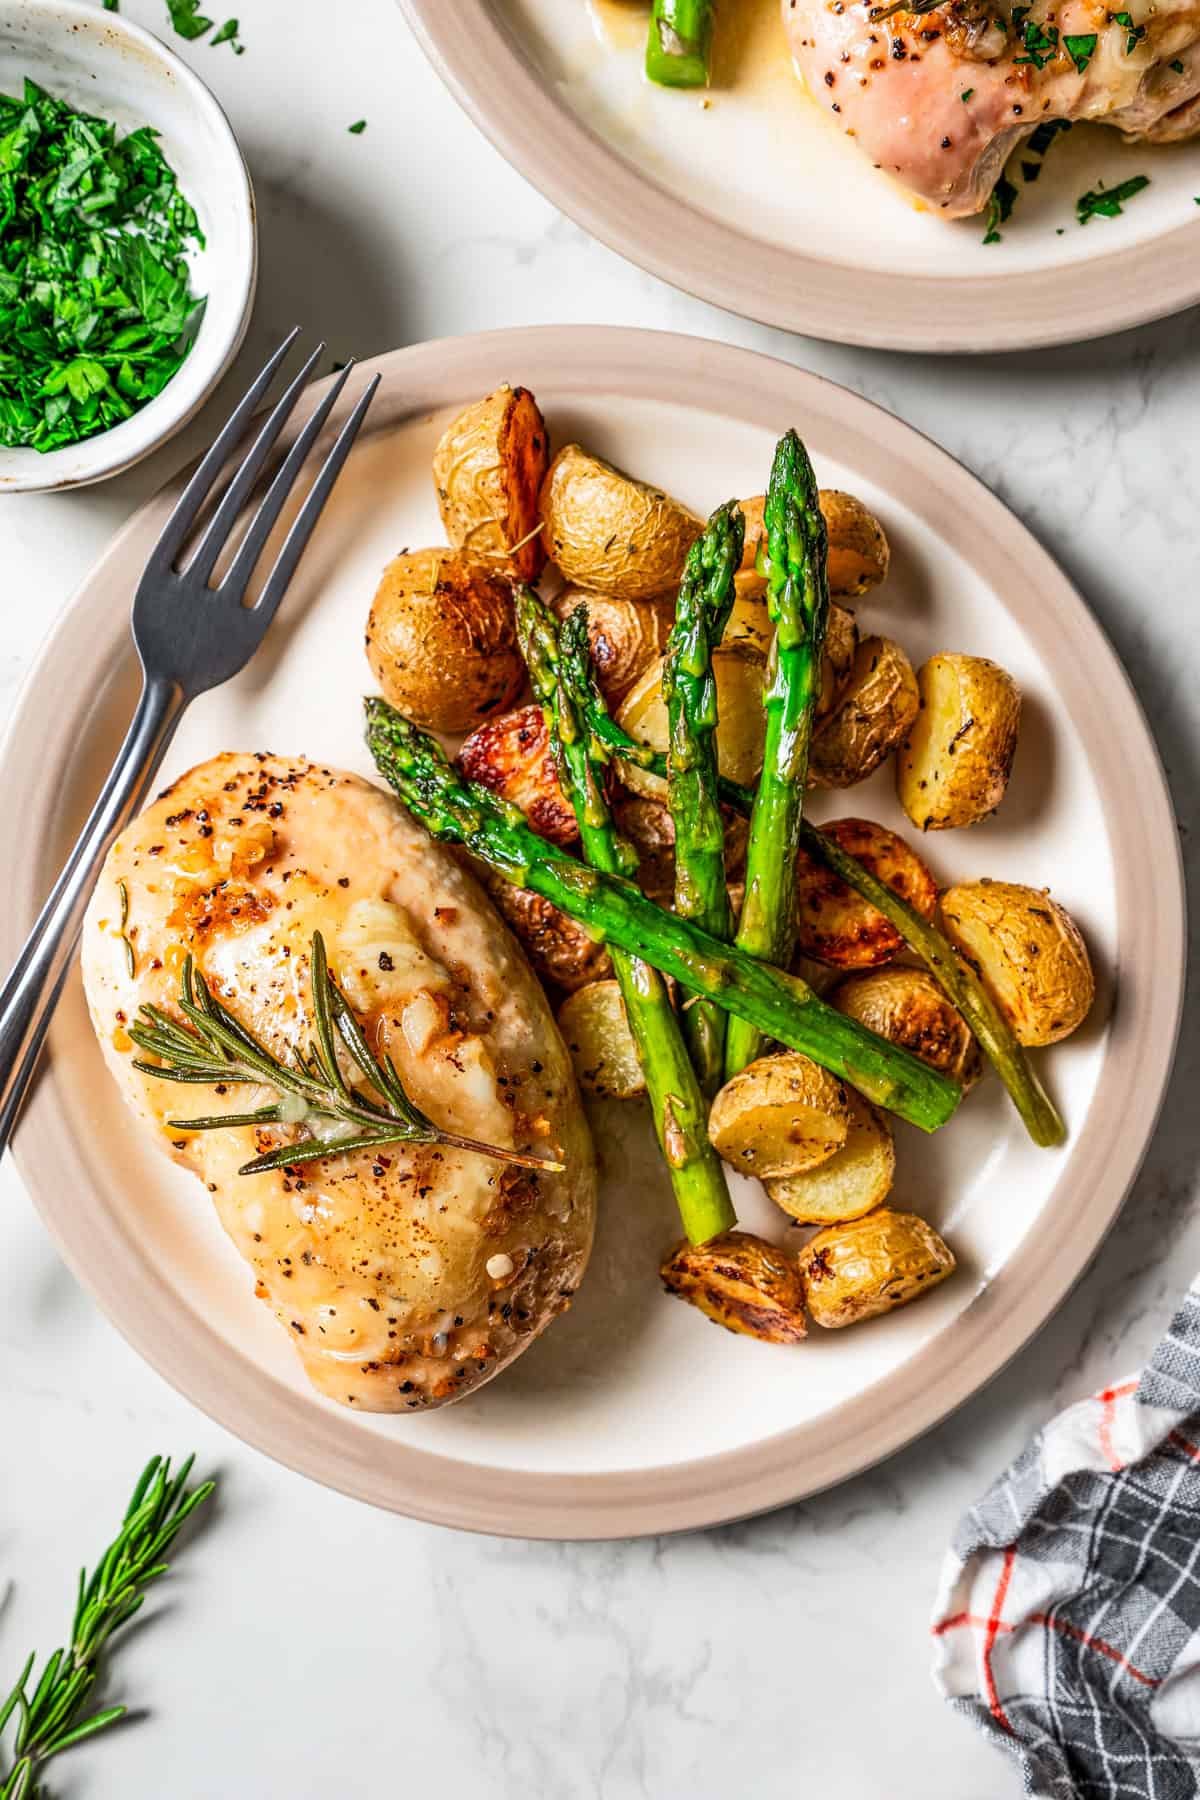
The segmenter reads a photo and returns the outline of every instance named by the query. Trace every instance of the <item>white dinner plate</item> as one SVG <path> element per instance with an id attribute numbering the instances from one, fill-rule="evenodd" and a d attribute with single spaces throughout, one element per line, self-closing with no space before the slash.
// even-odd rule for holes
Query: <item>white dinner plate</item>
<path id="1" fill-rule="evenodd" d="M 399 0 L 419 40 L 454 94 L 504 156 L 559 207 L 611 247 L 682 289 L 758 321 L 834 341 L 927 352 L 986 352 L 1082 341 L 1177 312 L 1200 298 L 1200 142 L 1165 147 L 1129 146 L 1113 129 L 1081 125 L 1054 144 L 1035 183 L 1024 184 L 1019 154 L 1013 161 L 1020 198 L 999 242 L 985 245 L 982 219 L 946 222 L 879 174 L 806 93 L 787 57 L 779 0 L 726 0 L 718 27 L 730 44 L 718 71 L 722 81 L 707 94 L 654 88 L 641 74 L 648 8 L 624 0 Z M 1152 180 L 1119 217 L 1078 224 L 1074 202 L 1099 184 L 1110 188 L 1138 173 Z"/>
<path id="2" fill-rule="evenodd" d="M 900 1126 L 895 1203 L 919 1211 L 950 1239 L 960 1269 L 918 1305 L 786 1351 L 722 1332 L 660 1290 L 656 1266 L 677 1227 L 643 1109 L 610 1104 L 594 1118 L 603 1174 L 598 1245 L 576 1303 L 511 1369 L 464 1404 L 417 1418 L 354 1415 L 313 1392 L 197 1181 L 164 1160 L 128 1116 L 93 1040 L 78 978 L 69 981 L 17 1145 L 18 1164 L 66 1259 L 128 1338 L 170 1381 L 230 1428 L 295 1468 L 378 1504 L 453 1525 L 531 1536 L 616 1536 L 706 1525 L 791 1500 L 859 1471 L 927 1428 L 994 1374 L 1054 1310 L 1114 1220 L 1147 1144 L 1171 1063 L 1184 978 L 1182 890 L 1173 818 L 1155 749 L 1127 679 L 1088 610 L 1044 551 L 993 495 L 929 441 L 857 397 L 791 367 L 704 340 L 593 328 L 551 328 L 480 335 L 398 351 L 365 366 L 384 378 L 374 409 L 265 647 L 238 679 L 192 706 L 162 780 L 221 750 L 298 752 L 371 774 L 360 731 L 360 695 L 372 686 L 361 648 L 365 616 L 383 564 L 401 547 L 441 539 L 429 459 L 451 411 L 506 379 L 532 387 L 556 445 L 574 438 L 706 511 L 725 497 L 761 491 L 778 433 L 794 424 L 809 443 L 821 482 L 858 493 L 883 521 L 893 547 L 892 574 L 859 609 L 862 624 L 894 634 L 916 662 L 940 648 L 989 654 L 1014 672 L 1026 699 L 1013 783 L 997 816 L 969 832 L 933 835 L 921 845 L 939 880 L 986 874 L 1050 886 L 1081 923 L 1099 971 L 1099 1002 L 1085 1029 L 1038 1060 L 1070 1128 L 1065 1150 L 1035 1150 L 993 1076 L 971 1094 L 951 1126 L 932 1139 Z M 10 960 L 102 778 L 133 702 L 136 672 L 126 627 L 131 593 L 179 483 L 132 519 L 61 616 L 18 705 L 0 761 L 1 957 Z M 816 816 L 867 815 L 910 832 L 884 771 L 853 792 L 815 797 Z M 789 1222 L 747 1181 L 736 1196 L 743 1223 L 785 1241 Z"/>

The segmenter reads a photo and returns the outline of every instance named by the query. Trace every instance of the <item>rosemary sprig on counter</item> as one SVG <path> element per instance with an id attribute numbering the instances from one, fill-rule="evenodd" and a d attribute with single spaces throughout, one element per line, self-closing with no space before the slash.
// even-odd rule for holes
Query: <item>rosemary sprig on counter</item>
<path id="1" fill-rule="evenodd" d="M 83 1716 L 85 1704 L 96 1680 L 100 1658 L 110 1637 L 140 1610 L 148 1587 L 168 1570 L 163 1557 L 187 1519 L 215 1490 L 211 1479 L 188 1491 L 187 1484 L 194 1459 L 189 1456 L 175 1475 L 168 1459 L 153 1457 L 135 1486 L 119 1530 L 90 1575 L 82 1569 L 69 1644 L 52 1652 L 37 1680 L 33 1681 L 36 1653 L 31 1653 L 12 1689 L 0 1704 L 0 1741 L 12 1721 L 16 1726 L 11 1763 L 0 1754 L 0 1800 L 37 1800 L 43 1767 L 53 1757 L 116 1723 L 127 1714 L 125 1705 L 113 1705 Z"/>
<path id="2" fill-rule="evenodd" d="M 135 1069 L 165 1080 L 206 1085 L 264 1085 L 276 1089 L 278 1099 L 252 1111 L 167 1120 L 169 1127 L 193 1132 L 243 1126 L 306 1125 L 308 1134 L 255 1158 L 238 1169 L 242 1175 L 301 1165 L 329 1156 L 401 1143 L 434 1143 L 478 1153 L 496 1160 L 545 1173 L 560 1172 L 565 1165 L 442 1131 L 409 1100 L 391 1057 L 375 1057 L 353 1012 L 329 970 L 324 942 L 318 931 L 311 941 L 311 984 L 316 1040 L 289 1065 L 280 1061 L 216 999 L 190 957 L 185 961 L 178 1004 L 184 1024 L 152 1004 L 145 1003 L 127 1033 L 139 1049 L 159 1062 L 134 1061 Z M 348 1082 L 338 1056 L 342 1048 L 378 1095 L 379 1101 Z M 323 1134 L 311 1128 L 317 1121 L 330 1128 Z"/>

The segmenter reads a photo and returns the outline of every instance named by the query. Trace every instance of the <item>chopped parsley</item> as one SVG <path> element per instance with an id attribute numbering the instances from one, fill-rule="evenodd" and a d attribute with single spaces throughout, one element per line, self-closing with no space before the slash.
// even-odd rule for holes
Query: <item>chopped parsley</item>
<path id="1" fill-rule="evenodd" d="M 205 35 L 212 27 L 213 23 L 212 19 L 199 13 L 197 9 L 198 0 L 166 0 L 167 8 L 172 26 L 176 33 L 187 40 L 194 40 Z"/>
<path id="2" fill-rule="evenodd" d="M 348 132 L 352 135 L 360 135 L 366 130 L 367 122 L 365 119 L 360 119 L 348 127 Z"/>
<path id="3" fill-rule="evenodd" d="M 989 201 L 986 218 L 986 232 L 982 241 L 986 245 L 1002 241 L 1002 236 L 999 227 L 1008 221 L 1019 192 L 1003 173 L 996 183 Z"/>
<path id="4" fill-rule="evenodd" d="M 1084 74 L 1098 46 L 1098 33 L 1076 35 L 1068 34 L 1063 39 L 1064 47 L 1074 62 L 1079 74 Z"/>
<path id="5" fill-rule="evenodd" d="M 112 122 L 77 111 L 27 80 L 21 98 L 0 95 L 0 445 L 49 451 L 90 437 L 128 418 L 162 391 L 190 351 L 202 306 L 191 293 L 186 248 L 203 240 L 196 217 L 147 126 L 119 138 Z"/>
<path id="6" fill-rule="evenodd" d="M 1128 10 L 1109 14 L 1111 20 L 1122 27 L 1128 33 L 1124 51 L 1128 55 L 1133 53 L 1138 44 L 1146 35 L 1147 27 L 1134 24 L 1132 16 Z"/>
<path id="7" fill-rule="evenodd" d="M 1027 20 L 1024 25 L 1023 36 L 1024 55 L 1014 58 L 1014 64 L 1031 64 L 1040 71 L 1057 55 L 1059 35 L 1057 27 L 1047 27 L 1034 20 Z M 1024 8 L 1014 10 L 1014 23 L 1016 19 L 1016 10 L 1029 11 Z"/>
<path id="8" fill-rule="evenodd" d="M 1182 60 L 1176 59 L 1169 66 L 1172 71 L 1178 74 L 1183 74 L 1185 71 L 1185 66 Z"/>
<path id="9" fill-rule="evenodd" d="M 971 88 L 962 92 L 960 99 L 964 104 L 970 101 L 974 94 L 975 90 Z"/>
<path id="10" fill-rule="evenodd" d="M 1037 126 L 1029 138 L 1027 148 L 1041 157 L 1045 156 L 1057 136 L 1072 129 L 1071 121 L 1065 120 L 1044 121 Z"/>
<path id="11" fill-rule="evenodd" d="M 234 52 L 239 55 L 244 53 L 244 47 L 238 38 L 239 22 L 237 18 L 229 18 L 219 26 L 209 42 L 213 48 L 228 41 L 232 45 Z"/>
<path id="12" fill-rule="evenodd" d="M 1077 200 L 1076 209 L 1079 225 L 1086 225 L 1095 215 L 1110 218 L 1122 215 L 1124 203 L 1151 185 L 1149 178 L 1144 176 L 1135 176 L 1111 189 L 1097 188 L 1086 193 Z"/>

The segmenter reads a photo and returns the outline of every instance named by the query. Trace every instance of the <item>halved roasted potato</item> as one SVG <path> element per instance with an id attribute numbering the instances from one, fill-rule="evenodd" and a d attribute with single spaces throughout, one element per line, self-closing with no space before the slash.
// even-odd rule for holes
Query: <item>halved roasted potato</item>
<path id="1" fill-rule="evenodd" d="M 956 1267 L 954 1255 L 932 1227 L 915 1215 L 881 1208 L 855 1221 L 821 1230 L 802 1250 L 799 1260 L 806 1286 L 809 1311 L 814 1321 L 825 1328 L 836 1329 L 885 1313 L 920 1296 L 946 1278 Z"/>
<path id="2" fill-rule="evenodd" d="M 713 1321 L 731 1331 L 776 1344 L 798 1344 L 805 1338 L 804 1289 L 794 1258 L 764 1240 L 740 1231 L 731 1231 L 698 1247 L 683 1243 L 663 1262 L 660 1273 L 666 1290 L 693 1305 Z"/>
<path id="3" fill-rule="evenodd" d="M 709 1139 L 724 1161 L 741 1173 L 763 1179 L 811 1170 L 826 1162 L 845 1144 L 850 1121 L 849 1091 L 843 1082 L 798 1052 L 788 1050 L 758 1058 L 723 1086 L 712 1102 L 708 1125 Z"/>
<path id="4" fill-rule="evenodd" d="M 573 844 L 580 834 L 575 810 L 560 787 L 545 717 L 540 706 L 521 706 L 481 726 L 464 740 L 458 754 L 458 766 L 469 781 L 477 781 L 522 811 L 540 837 L 548 838 L 552 844 Z"/>
<path id="5" fill-rule="evenodd" d="M 886 536 L 872 513 L 854 496 L 838 490 L 820 490 L 819 501 L 828 531 L 827 571 L 830 593 L 834 599 L 856 598 L 883 581 L 888 569 L 890 554 Z M 739 597 L 760 598 L 766 591 L 766 577 L 757 571 L 757 555 L 762 539 L 765 496 L 759 495 L 739 502 L 746 521 L 743 560 L 735 580 Z"/>
<path id="6" fill-rule="evenodd" d="M 719 714 L 717 734 L 718 763 L 722 774 L 739 783 L 750 784 L 756 780 L 762 763 L 765 719 L 762 702 L 765 659 L 746 642 L 716 650 L 712 658 Z M 669 739 L 667 708 L 662 697 L 662 661 L 651 666 L 618 709 L 617 720 L 632 737 L 665 754 Z M 633 791 L 659 798 L 666 797 L 666 780 L 622 761 L 618 768 L 622 781 Z"/>
<path id="7" fill-rule="evenodd" d="M 847 1134 L 843 1145 L 821 1166 L 766 1180 L 766 1190 L 771 1199 L 797 1222 L 821 1224 L 858 1218 L 882 1203 L 892 1188 L 895 1169 L 895 1155 L 892 1131 L 886 1115 L 872 1106 L 854 1090 L 847 1088 Z"/>
<path id="8" fill-rule="evenodd" d="M 507 583 L 449 548 L 439 547 L 399 553 L 386 568 L 371 608 L 365 637 L 367 658 L 387 700 L 421 728 L 453 734 L 466 733 L 514 703 L 526 682 L 526 670 L 518 648 L 511 595 Z"/>
<path id="9" fill-rule="evenodd" d="M 450 543 L 470 561 L 527 582 L 536 581 L 544 566 L 545 554 L 541 541 L 540 490 L 549 462 L 548 435 L 537 402 L 527 389 L 504 385 L 460 413 L 445 431 L 435 451 L 432 470 L 442 519 Z"/>
<path id="10" fill-rule="evenodd" d="M 644 672 L 662 657 L 673 622 L 674 602 L 665 598 L 634 602 L 569 587 L 553 601 L 553 610 L 562 621 L 581 603 L 587 607 L 589 640 L 594 675 L 611 710 L 616 708 Z"/>
<path id="11" fill-rule="evenodd" d="M 534 891 L 516 887 L 482 863 L 472 863 L 476 873 L 498 911 L 524 949 L 533 969 L 543 984 L 571 991 L 612 976 L 612 963 L 607 947 L 598 943 L 576 922 Z"/>
<path id="12" fill-rule="evenodd" d="M 924 970 L 901 965 L 848 975 L 829 994 L 830 1003 L 871 1030 L 917 1056 L 928 1065 L 966 1089 L 974 1085 L 982 1071 L 982 1053 L 969 1027 L 931 974 Z"/>
<path id="13" fill-rule="evenodd" d="M 890 922 L 814 855 L 802 848 L 798 854 L 796 884 L 797 946 L 805 955 L 835 968 L 867 968 L 886 963 L 900 951 L 904 940 Z M 873 821 L 849 818 L 821 824 L 820 830 L 927 919 L 933 919 L 937 904 L 937 884 L 921 858 L 897 834 Z"/>
<path id="14" fill-rule="evenodd" d="M 900 646 L 887 638 L 871 635 L 859 643 L 845 686 L 833 710 L 814 730 L 810 755 L 809 782 L 814 787 L 848 787 L 868 777 L 907 735 L 920 708 L 917 682 L 908 658 Z"/>
<path id="15" fill-rule="evenodd" d="M 630 1029 L 619 984 L 614 978 L 588 984 L 571 994 L 558 1013 L 558 1025 L 569 1052 L 581 1087 L 593 1095 L 624 1100 L 638 1097 L 645 1092 L 645 1083 L 636 1044 Z"/>
<path id="16" fill-rule="evenodd" d="M 690 545 L 703 529 L 703 522 L 668 495 L 628 475 L 573 444 L 563 448 L 554 459 L 543 482 L 540 499 L 543 549 L 570 583 L 620 600 L 647 601 L 677 587 Z"/>
<path id="17" fill-rule="evenodd" d="M 923 830 L 961 828 L 977 822 L 995 810 L 1006 790 L 1018 739 L 1021 698 L 1016 682 L 1001 666 L 983 657 L 943 653 L 931 657 L 918 672 L 919 710 L 899 751 L 896 772 L 898 798 L 914 824 Z"/>
<path id="18" fill-rule="evenodd" d="M 1025 1046 L 1049 1045 L 1069 1035 L 1085 1020 L 1095 997 L 1095 979 L 1086 945 L 1071 915 L 1043 889 L 985 879 L 952 886 L 941 895 L 942 921 L 947 936 L 982 979 L 1019 1040 Z"/>

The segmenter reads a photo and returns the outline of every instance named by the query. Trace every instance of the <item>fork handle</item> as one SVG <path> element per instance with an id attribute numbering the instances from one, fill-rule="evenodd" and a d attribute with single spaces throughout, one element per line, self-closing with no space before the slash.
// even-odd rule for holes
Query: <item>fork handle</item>
<path id="1" fill-rule="evenodd" d="M 137 810 L 173 736 L 187 702 L 173 683 L 144 678 L 141 696 L 130 727 L 100 795 L 11 972 L 0 991 L 0 1156 L 7 1146 L 28 1087 L 80 933 L 85 907 L 111 842 Z"/>

